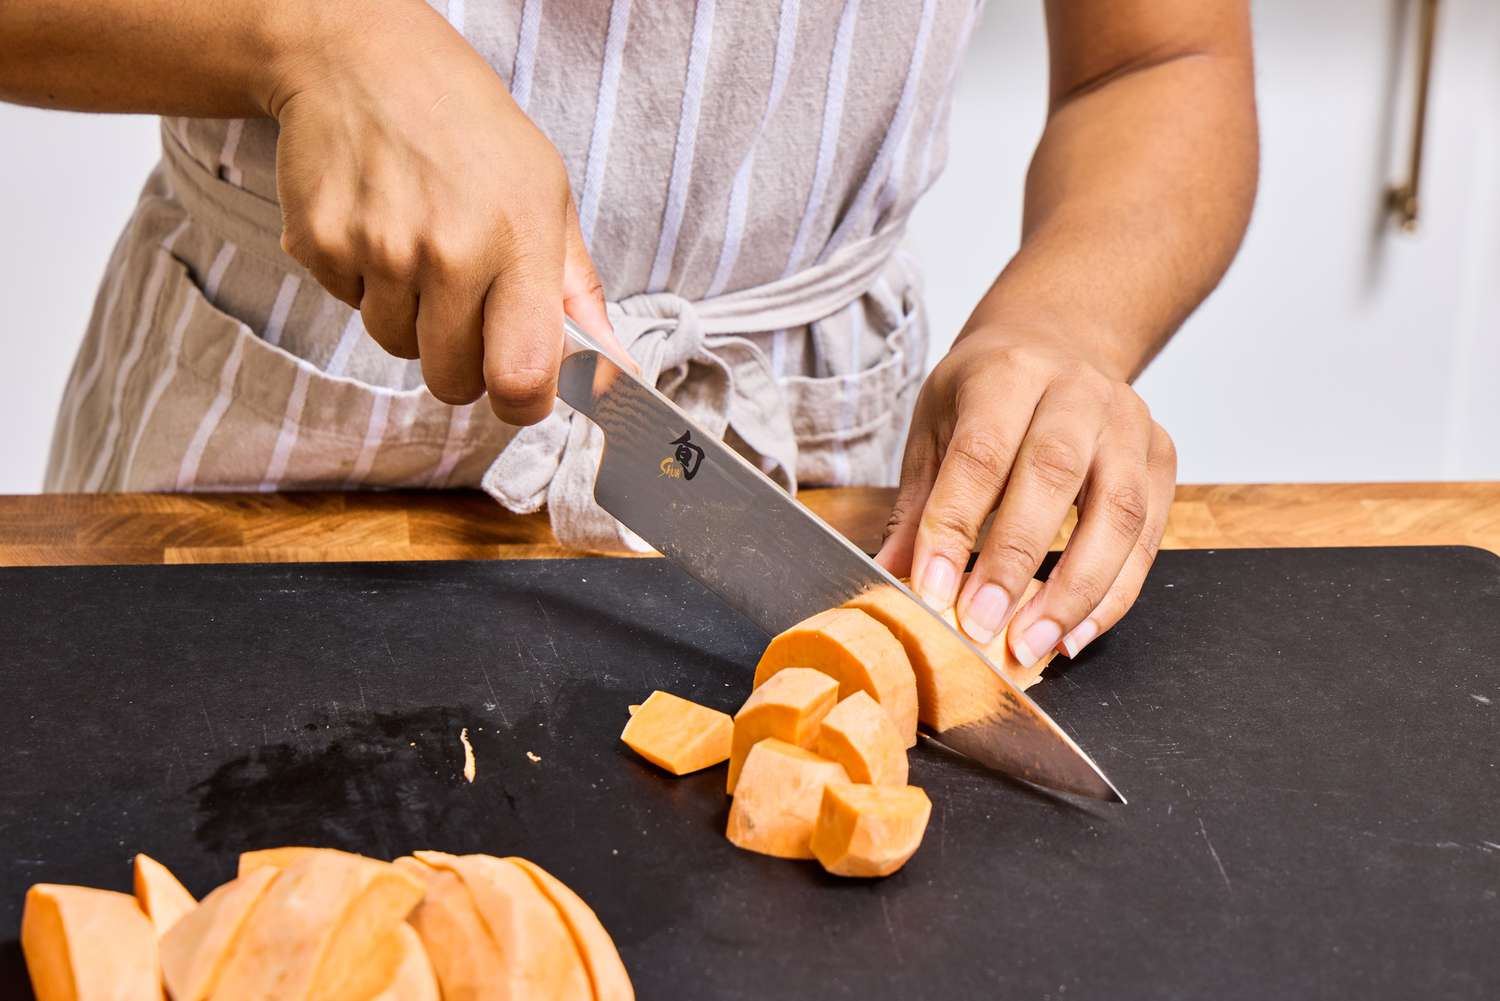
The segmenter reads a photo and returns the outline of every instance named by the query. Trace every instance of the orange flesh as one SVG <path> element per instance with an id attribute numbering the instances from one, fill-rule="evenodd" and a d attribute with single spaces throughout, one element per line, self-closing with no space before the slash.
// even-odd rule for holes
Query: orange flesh
<path id="1" fill-rule="evenodd" d="M 112 1001 L 119 999 L 150 1001 L 163 997 L 155 929 L 131 895 L 77 886 L 35 884 L 26 893 L 21 926 L 21 945 L 36 1001 Z"/>
<path id="2" fill-rule="evenodd" d="M 978 658 L 949 630 L 944 628 L 900 590 L 890 586 L 873 588 L 848 602 L 847 607 L 861 609 L 884 624 L 904 647 L 914 671 L 922 724 L 940 732 L 1004 713 L 1011 709 L 1012 699 L 1008 690 Z M 1007 649 L 1003 630 L 990 646 L 1003 652 L 1003 658 L 995 663 L 1019 688 L 1027 681 Z M 1039 581 L 1028 586 L 1024 602 L 1041 586 Z"/>
<path id="3" fill-rule="evenodd" d="M 734 723 L 730 715 L 662 691 L 655 691 L 632 715 L 621 736 L 622 741 L 645 759 L 675 775 L 683 775 L 721 763 L 730 757 Z"/>
<path id="4" fill-rule="evenodd" d="M 868 694 L 860 691 L 840 701 L 822 721 L 812 748 L 822 757 L 841 763 L 853 782 L 905 786 L 908 775 L 908 761 L 905 747 L 888 716 Z"/>
<path id="5" fill-rule="evenodd" d="M 161 954 L 164 979 L 173 1001 L 202 1001 L 214 992 L 232 949 L 238 940 L 248 917 L 279 874 L 279 869 L 265 867 L 216 888 L 191 912 L 183 916 L 161 940 Z"/>
<path id="6" fill-rule="evenodd" d="M 764 684 L 758 686 L 733 719 L 733 735 L 726 790 L 731 794 L 735 793 L 741 771 L 753 746 L 765 738 L 775 738 L 802 747 L 809 747 L 815 738 L 820 723 L 836 703 L 839 687 L 837 680 L 819 671 L 808 668 L 798 667 L 779 671 Z"/>
<path id="7" fill-rule="evenodd" d="M 557 908 L 574 939 L 586 967 L 596 1001 L 634 1001 L 633 986 L 611 937 L 589 905 L 566 885 L 539 866 L 525 859 L 513 857 L 504 860 L 519 867 L 528 874 Z"/>
<path id="8" fill-rule="evenodd" d="M 812 858 L 811 840 L 824 788 L 829 782 L 847 782 L 847 774 L 842 766 L 787 742 L 772 738 L 756 743 L 748 755 L 728 819 L 726 835 L 732 843 L 746 850 L 784 858 Z"/>
<path id="9" fill-rule="evenodd" d="M 880 786 L 849 783 L 830 783 L 824 790 L 811 845 L 814 854 L 825 869 L 835 875 L 858 877 L 877 877 L 889 875 L 901 868 L 918 848 L 930 816 L 931 804 L 924 791 L 914 786 Z"/>
<path id="10" fill-rule="evenodd" d="M 285 846 L 242 852 L 238 859 L 238 876 L 242 877 L 258 868 L 270 866 L 279 869 L 285 869 L 309 856 L 320 853 L 329 853 L 350 858 L 359 858 L 360 856 L 334 849 L 299 846 Z"/>
<path id="11" fill-rule="evenodd" d="M 1000 631 L 988 644 L 976 644 L 989 660 L 997 667 L 1019 688 L 1024 691 L 1039 682 L 1045 668 L 1056 655 L 1056 650 L 1049 650 L 1031 667 L 1023 667 L 1010 650 L 1008 643 L 1008 626 Z M 1018 610 L 1040 590 L 1042 581 L 1032 580 L 1028 584 L 1021 600 L 1016 606 Z M 943 613 L 944 620 L 962 632 L 962 627 L 958 624 L 955 609 L 949 609 Z"/>
<path id="12" fill-rule="evenodd" d="M 907 747 L 915 744 L 919 709 L 918 690 L 911 663 L 901 643 L 878 620 L 856 608 L 827 609 L 780 634 L 772 640 L 757 665 L 754 684 L 757 689 L 778 672 L 789 667 L 814 668 L 839 680 L 841 698 L 862 690 L 868 692 L 890 716 Z"/>
<path id="13" fill-rule="evenodd" d="M 140 908 L 151 921 L 160 939 L 179 919 L 197 906 L 197 902 L 176 877 L 163 865 L 146 855 L 138 854 L 134 859 L 133 885 L 135 898 Z"/>
<path id="14" fill-rule="evenodd" d="M 468 1001 L 511 1001 L 505 965 L 468 891 L 456 875 L 448 871 L 432 869 L 412 858 L 402 858 L 395 861 L 397 867 L 426 879 L 427 892 L 408 920 L 423 942 L 444 998 Z"/>
<path id="15" fill-rule="evenodd" d="M 440 993 L 430 960 L 420 937 L 410 924 L 402 923 L 395 926 L 393 947 L 399 956 L 394 979 L 373 997 L 369 1001 L 439 1001 Z"/>

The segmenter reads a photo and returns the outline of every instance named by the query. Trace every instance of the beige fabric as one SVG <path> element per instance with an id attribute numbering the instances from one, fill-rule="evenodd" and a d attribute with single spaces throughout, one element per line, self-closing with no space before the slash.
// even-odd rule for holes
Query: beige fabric
<path id="1" fill-rule="evenodd" d="M 436 4 L 492 65 L 564 155 L 589 242 L 621 331 L 667 393 L 783 483 L 890 483 L 926 348 L 915 271 L 895 249 L 910 208 L 940 170 L 954 68 L 978 10 L 971 0 L 716 1 L 566 3 L 531 0 L 469 4 Z M 493 419 L 485 404 L 450 409 L 425 392 L 418 364 L 388 357 L 363 332 L 357 312 L 332 299 L 278 249 L 274 175 L 275 123 L 264 121 L 164 121 L 165 165 L 151 178 L 112 258 L 57 422 L 47 480 L 49 490 L 182 490 L 481 485 L 518 511 L 550 502 L 555 527 L 570 542 L 612 548 L 622 540 L 589 500 L 597 433 L 565 411 L 521 435 Z"/>

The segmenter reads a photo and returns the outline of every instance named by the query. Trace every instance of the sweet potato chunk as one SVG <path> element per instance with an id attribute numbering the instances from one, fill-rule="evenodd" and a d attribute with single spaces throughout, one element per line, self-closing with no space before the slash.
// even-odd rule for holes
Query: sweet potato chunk
<path id="1" fill-rule="evenodd" d="M 238 940 L 247 919 L 279 872 L 276 868 L 264 867 L 216 888 L 196 908 L 177 921 L 161 941 L 161 956 L 164 979 L 173 1001 L 203 1001 L 213 994 L 233 946 Z"/>
<path id="2" fill-rule="evenodd" d="M 905 649 L 915 675 L 921 722 L 939 732 L 981 720 L 1003 710 L 1009 700 L 1003 685 L 996 680 L 990 668 L 976 658 L 962 642 L 913 604 L 911 599 L 895 587 L 877 587 L 848 601 L 847 607 L 861 609 L 885 625 Z M 1003 630 L 990 646 L 1004 655 L 994 663 L 1020 688 L 1034 682 L 1039 671 L 1022 671 L 1008 652 Z M 1035 581 L 1026 591 L 1026 599 L 1041 585 Z"/>
<path id="3" fill-rule="evenodd" d="M 400 954 L 393 980 L 378 993 L 369 1001 L 439 1001 L 440 992 L 432 966 L 420 937 L 411 924 L 401 923 L 395 927 L 392 947 Z"/>
<path id="4" fill-rule="evenodd" d="M 924 791 L 914 786 L 881 786 L 851 783 L 830 783 L 823 790 L 821 804 L 811 842 L 812 852 L 827 871 L 840 876 L 873 877 L 889 875 L 903 866 L 919 846 L 931 812 L 931 804 Z"/>
<path id="5" fill-rule="evenodd" d="M 812 748 L 820 756 L 840 763 L 854 782 L 905 786 L 908 774 L 908 761 L 905 747 L 889 717 L 867 693 L 860 691 L 841 700 L 822 721 Z"/>
<path id="6" fill-rule="evenodd" d="M 591 1001 L 592 989 L 580 951 L 556 907 L 524 870 L 504 860 L 484 855 L 455 856 L 439 852 L 424 851 L 413 853 L 422 863 L 455 873 L 470 894 L 505 964 L 506 981 L 512 998 L 545 998 L 551 1001 Z"/>
<path id="7" fill-rule="evenodd" d="M 197 901 L 167 868 L 145 854 L 138 854 L 134 860 L 133 885 L 135 898 L 140 908 L 150 919 L 160 939 L 180 918 L 197 907 Z"/>
<path id="8" fill-rule="evenodd" d="M 358 1001 L 369 997 L 392 979 L 400 955 L 386 946 L 388 936 L 424 896 L 424 883 L 390 864 L 337 851 L 308 852 L 281 872 L 246 922 L 221 975 L 213 1001 L 256 1001 L 274 996 L 279 1001 Z"/>
<path id="9" fill-rule="evenodd" d="M 35 884 L 26 893 L 21 928 L 21 946 L 35 996 L 38 1001 L 147 1001 L 163 998 L 156 931 L 131 895 L 77 886 Z"/>
<path id="10" fill-rule="evenodd" d="M 634 992 L 630 979 L 611 937 L 589 905 L 566 885 L 536 864 L 518 856 L 505 859 L 526 872 L 557 908 L 574 939 L 586 967 L 596 1001 L 634 1001 Z"/>
<path id="11" fill-rule="evenodd" d="M 847 774 L 842 766 L 796 745 L 774 738 L 757 742 L 748 754 L 729 815 L 726 835 L 733 844 L 751 851 L 784 858 L 812 858 L 811 840 L 824 788 L 829 782 L 847 782 Z"/>
<path id="12" fill-rule="evenodd" d="M 727 791 L 734 795 L 741 770 L 752 747 L 764 738 L 776 738 L 804 748 L 812 744 L 821 721 L 833 707 L 837 699 L 839 684 L 837 680 L 817 670 L 800 667 L 779 671 L 764 684 L 756 688 L 734 718 L 731 754 L 727 780 Z"/>
<path id="13" fill-rule="evenodd" d="M 630 718 L 621 735 L 622 741 L 645 759 L 675 775 L 683 775 L 721 763 L 729 758 L 733 732 L 733 720 L 729 715 L 663 691 L 654 691 Z"/>
<path id="14" fill-rule="evenodd" d="M 427 887 L 426 894 L 407 920 L 422 940 L 444 998 L 468 1001 L 512 1001 L 505 964 L 466 887 L 454 873 L 429 867 L 413 858 L 400 858 L 395 863 L 399 868 L 424 880 Z"/>
<path id="15" fill-rule="evenodd" d="M 1032 667 L 1023 667 L 1010 650 L 1008 643 L 1008 628 L 1002 628 L 988 644 L 976 644 L 990 661 L 997 667 L 1018 687 L 1024 691 L 1039 682 L 1045 668 L 1056 655 L 1055 649 L 1047 651 Z M 1028 584 L 1020 602 L 1016 606 L 1017 610 L 1031 599 L 1042 586 L 1042 581 L 1032 580 Z M 949 624 L 962 631 L 962 627 L 958 623 L 955 609 L 949 609 L 942 614 Z"/>
<path id="16" fill-rule="evenodd" d="M 906 746 L 915 745 L 918 716 L 918 692 L 911 663 L 901 643 L 880 622 L 856 608 L 827 609 L 774 637 L 757 665 L 753 686 L 758 688 L 778 672 L 789 667 L 813 668 L 839 680 L 841 699 L 861 690 L 869 693 L 891 717 Z"/>

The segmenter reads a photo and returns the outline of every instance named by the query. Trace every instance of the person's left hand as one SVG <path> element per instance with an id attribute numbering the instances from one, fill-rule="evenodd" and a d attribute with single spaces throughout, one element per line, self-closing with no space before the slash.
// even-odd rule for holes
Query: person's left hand
<path id="1" fill-rule="evenodd" d="M 910 573 L 915 591 L 935 610 L 956 606 L 964 631 L 981 645 L 993 639 L 1014 612 L 1008 643 L 1019 661 L 1028 667 L 1055 647 L 1071 657 L 1119 620 L 1137 598 L 1162 538 L 1175 488 L 1176 458 L 1173 443 L 1129 384 L 1107 374 L 1058 337 L 983 326 L 968 331 L 931 373 L 920 392 L 904 456 L 900 488 L 877 561 L 897 575 Z M 1018 612 L 1015 607 L 1076 501 L 1078 524 L 1042 590 Z M 965 581 L 961 574 L 990 512 L 995 515 L 972 574 Z"/>

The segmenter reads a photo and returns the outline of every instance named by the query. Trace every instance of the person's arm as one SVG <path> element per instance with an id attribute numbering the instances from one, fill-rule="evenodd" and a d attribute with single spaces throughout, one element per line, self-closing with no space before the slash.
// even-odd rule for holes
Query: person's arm
<path id="1" fill-rule="evenodd" d="M 1071 656 L 1118 620 L 1135 600 L 1160 543 L 1175 486 L 1175 451 L 1129 384 L 1227 270 L 1248 224 L 1256 187 L 1258 150 L 1247 0 L 1049 0 L 1047 13 L 1052 72 L 1048 121 L 1028 174 L 1021 248 L 977 307 L 951 350 L 923 386 L 904 460 L 901 487 L 879 560 L 898 573 L 909 571 L 924 600 L 943 608 L 956 599 L 961 621 L 974 638 L 988 641 L 1011 614 L 1011 650 L 1028 665 L 1056 646 Z M 1014 606 L 1075 502 L 1080 518 L 1059 563 L 1038 595 L 1018 612 Z M 968 582 L 959 576 L 990 512 L 995 514 Z"/>
<path id="2" fill-rule="evenodd" d="M 515 104 L 502 80 L 448 23 L 422 0 L 321 0 L 289 3 L 272 0 L 7 0 L 0 7 L 0 99 L 43 107 L 195 116 L 272 117 L 280 124 L 277 158 L 278 187 L 284 218 L 283 246 L 333 295 L 361 310 L 366 331 L 393 355 L 419 359 L 433 395 L 449 403 L 470 403 L 487 392 L 496 415 L 512 423 L 532 423 L 550 413 L 561 354 L 563 312 L 612 345 L 601 286 L 582 240 L 564 166 L 556 150 Z"/>

